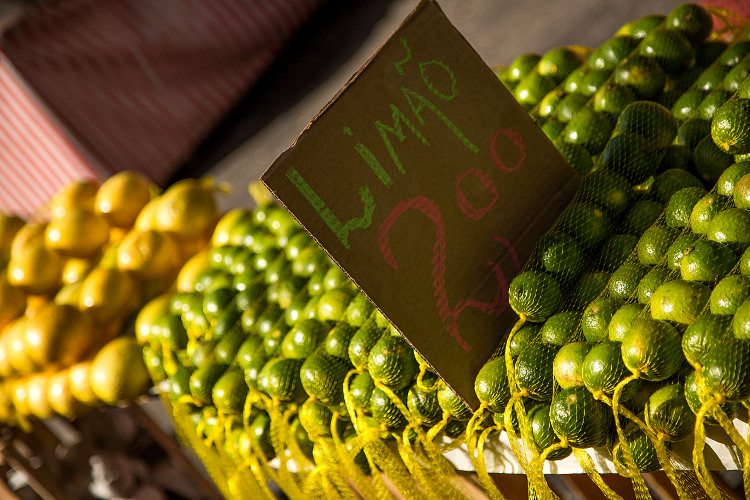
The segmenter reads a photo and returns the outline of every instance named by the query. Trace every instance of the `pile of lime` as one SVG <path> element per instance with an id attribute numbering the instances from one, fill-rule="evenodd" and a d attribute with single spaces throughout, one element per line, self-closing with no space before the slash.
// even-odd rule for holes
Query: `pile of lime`
<path id="1" fill-rule="evenodd" d="M 123 171 L 103 180 L 77 180 L 62 186 L 34 216 L 27 219 L 0 213 L 0 420 L 5 424 L 24 426 L 31 418 L 44 419 L 56 415 L 72 419 L 101 406 L 127 403 L 146 393 L 153 385 L 142 359 L 142 351 L 132 332 L 132 318 L 144 303 L 171 287 L 180 268 L 189 257 L 207 244 L 219 215 L 215 197 L 216 189 L 207 181 L 188 180 L 177 183 L 163 192 L 143 175 L 134 171 Z"/>
<path id="2" fill-rule="evenodd" d="M 509 430 L 517 419 L 529 421 L 528 428 L 514 431 L 532 445 L 528 465 L 564 458 L 577 450 L 594 447 L 611 456 L 619 472 L 641 483 L 638 473 L 670 468 L 671 443 L 695 436 L 693 459 L 700 485 L 712 495 L 718 492 L 706 472 L 702 450 L 706 425 L 722 425 L 741 454 L 750 454 L 750 444 L 735 431 L 732 422 L 750 401 L 750 104 L 750 43 L 743 33 L 729 42 L 713 33 L 712 15 L 698 4 L 683 4 L 665 16 L 648 16 L 622 27 L 615 36 L 581 60 L 578 51 L 559 49 L 557 67 L 569 68 L 563 75 L 550 75 L 545 55 L 523 54 L 498 75 L 583 178 L 580 191 L 549 233 L 539 240 L 531 260 L 510 285 L 509 302 L 519 318 L 495 362 L 506 364 L 505 381 L 488 372 L 477 377 L 477 387 L 493 387 L 478 396 L 494 412 L 499 429 Z M 495 404 L 499 393 L 507 406 Z"/>

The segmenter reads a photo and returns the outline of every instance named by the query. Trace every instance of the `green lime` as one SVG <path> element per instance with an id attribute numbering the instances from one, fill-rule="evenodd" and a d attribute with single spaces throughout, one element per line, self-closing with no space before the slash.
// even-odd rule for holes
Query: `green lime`
<path id="1" fill-rule="evenodd" d="M 401 389 L 410 385 L 419 370 L 419 366 L 413 354 L 413 350 L 409 344 L 403 337 L 394 335 L 385 335 L 371 348 L 368 359 L 368 370 L 375 381 L 396 389 Z"/>
<path id="2" fill-rule="evenodd" d="M 261 372 L 268 360 L 264 349 L 260 349 L 262 351 L 258 353 L 249 361 L 244 369 L 243 375 L 248 386 L 255 389 L 259 389 L 259 376 Z"/>
<path id="3" fill-rule="evenodd" d="M 721 86 L 722 84 L 722 89 L 731 93 L 735 93 L 739 90 L 740 86 L 750 73 L 750 57 L 746 55 L 743 59 L 739 61 L 736 65 L 732 67 L 723 80 Z"/>
<path id="4" fill-rule="evenodd" d="M 282 317 L 283 312 L 277 304 L 268 304 L 260 313 L 253 324 L 249 333 L 254 333 L 263 337 L 265 337 L 272 332 Z M 244 318 L 245 313 L 243 311 L 243 316 L 242 320 L 244 326 L 246 318 Z"/>
<path id="5" fill-rule="evenodd" d="M 349 344 L 357 329 L 349 323 L 343 322 L 338 322 L 328 333 L 323 340 L 325 352 L 332 356 L 348 359 L 348 350 Z"/>
<path id="6" fill-rule="evenodd" d="M 712 92 L 718 89 L 727 73 L 729 72 L 730 68 L 723 65 L 711 65 L 705 69 L 695 81 L 693 84 L 693 88 L 706 92 Z"/>
<path id="7" fill-rule="evenodd" d="M 577 335 L 578 329 L 581 319 L 581 313 L 577 311 L 564 311 L 553 315 L 545 321 L 540 332 L 542 342 L 560 347 L 573 340 Z"/>
<path id="8" fill-rule="evenodd" d="M 700 282 L 680 280 L 666 281 L 655 290 L 650 300 L 651 310 L 651 315 L 654 319 L 683 324 L 689 324 L 699 317 L 709 300 L 711 289 Z"/>
<path id="9" fill-rule="evenodd" d="M 551 445 L 560 442 L 555 434 L 550 421 L 550 404 L 540 404 L 535 406 L 527 413 L 527 417 L 534 442 L 538 452 L 541 452 Z M 548 454 L 546 459 L 552 461 L 564 459 L 572 453 L 571 447 L 565 447 L 556 450 Z"/>
<path id="10" fill-rule="evenodd" d="M 307 399 L 299 406 L 299 422 L 309 436 L 315 441 L 323 437 L 331 435 L 331 423 L 333 415 L 328 407 L 312 399 Z M 368 410 L 369 408 L 369 400 L 368 402 Z"/>
<path id="11" fill-rule="evenodd" d="M 633 324 L 623 338 L 621 347 L 622 359 L 629 370 L 645 380 L 656 381 L 665 380 L 676 373 L 683 359 L 681 345 L 681 334 L 676 328 L 667 322 L 649 318 L 639 318 Z"/>
<path id="12" fill-rule="evenodd" d="M 566 94 L 563 90 L 555 89 L 544 96 L 539 103 L 537 107 L 537 115 L 542 118 L 546 118 L 554 114 L 560 101 L 564 98 Z"/>
<path id="13" fill-rule="evenodd" d="M 625 334 L 630 328 L 635 320 L 643 315 L 645 306 L 641 303 L 628 303 L 621 306 L 613 315 L 609 322 L 607 330 L 608 333 L 607 338 L 611 341 L 621 342 Z"/>
<path id="14" fill-rule="evenodd" d="M 678 133 L 678 123 L 668 109 L 654 102 L 648 101 L 637 101 L 626 106 L 619 117 L 616 130 L 618 134 L 629 134 L 641 136 L 652 141 L 655 147 L 664 147 L 670 144 Z"/>
<path id="15" fill-rule="evenodd" d="M 242 369 L 246 369 L 255 358 L 260 356 L 264 356 L 264 351 L 262 347 L 262 338 L 258 336 L 248 336 L 242 343 L 239 348 L 235 357 L 238 366 Z"/>
<path id="16" fill-rule="evenodd" d="M 733 195 L 733 200 L 737 208 L 748 210 L 750 207 L 750 173 L 743 176 L 736 182 Z"/>
<path id="17" fill-rule="evenodd" d="M 297 402 L 302 400 L 305 396 L 302 384 L 300 382 L 300 368 L 303 360 L 281 358 L 277 357 L 268 360 L 259 373 L 257 378 L 258 388 L 269 396 L 282 402 Z"/>
<path id="18" fill-rule="evenodd" d="M 735 338 L 742 340 L 750 340 L 750 301 L 746 301 L 740 304 L 735 313 L 733 324 L 733 333 Z"/>
<path id="19" fill-rule="evenodd" d="M 630 458 L 628 460 L 626 453 L 623 449 L 623 443 L 618 440 L 614 445 L 612 451 L 613 462 L 620 468 L 624 470 L 629 470 L 628 463 L 631 460 L 638 473 L 648 473 L 657 471 L 661 469 L 661 465 L 658 458 L 655 446 L 648 435 L 640 428 L 634 425 L 626 427 L 623 433 L 628 450 L 630 454 Z"/>
<path id="20" fill-rule="evenodd" d="M 566 142 L 561 139 L 555 141 L 555 145 L 559 152 L 578 173 L 585 176 L 593 167 L 594 163 L 592 156 L 584 146 L 580 144 L 575 144 Z M 550 120 L 561 125 L 560 134 L 564 130 L 566 125 L 556 120 Z"/>
<path id="21" fill-rule="evenodd" d="M 370 410 L 373 418 L 381 424 L 389 428 L 401 428 L 406 425 L 407 420 L 399 408 L 385 391 L 376 387 L 372 391 L 370 403 Z M 407 403 L 408 390 L 404 389 L 395 391 L 396 396 L 403 404 Z"/>
<path id="22" fill-rule="evenodd" d="M 308 233 L 304 231 L 296 232 L 292 237 L 290 237 L 284 249 L 286 257 L 290 262 L 294 260 L 305 247 L 315 245 L 314 240 L 310 237 Z"/>
<path id="23" fill-rule="evenodd" d="M 610 277 L 611 273 L 607 271 L 593 271 L 584 274 L 579 280 L 573 288 L 573 292 L 569 299 L 571 307 L 581 310 L 585 308 L 605 290 Z"/>
<path id="24" fill-rule="evenodd" d="M 678 100 L 687 89 L 683 90 L 679 88 L 672 88 L 678 85 L 685 86 L 690 86 L 682 84 L 682 83 L 684 73 L 678 80 L 668 79 L 664 90 L 655 100 L 655 102 L 670 110 L 674 107 Z"/>
<path id="25" fill-rule="evenodd" d="M 706 228 L 706 237 L 710 240 L 727 244 L 731 248 L 740 252 L 744 250 L 750 243 L 750 212 L 744 210 L 739 208 L 728 208 L 715 215 Z"/>
<path id="26" fill-rule="evenodd" d="M 524 109 L 529 110 L 538 104 L 544 96 L 556 87 L 556 82 L 552 77 L 539 74 L 537 71 L 531 71 L 519 81 L 514 90 L 514 96 L 519 103 Z"/>
<path id="27" fill-rule="evenodd" d="M 215 407 L 226 414 L 241 414 L 243 410 L 249 389 L 245 381 L 242 370 L 236 369 L 229 369 L 221 376 L 213 387 L 212 394 L 212 400 Z"/>
<path id="28" fill-rule="evenodd" d="M 536 70 L 537 65 L 542 56 L 535 53 L 524 53 L 515 58 L 508 67 L 508 77 L 510 81 L 517 82 L 527 75 Z"/>
<path id="29" fill-rule="evenodd" d="M 694 169 L 693 168 L 692 150 L 686 146 L 675 144 L 671 144 L 663 149 L 662 156 L 658 163 L 657 172 L 661 173 L 670 169 L 678 169 L 686 171 Z"/>
<path id="30" fill-rule="evenodd" d="M 639 260 L 643 265 L 653 266 L 662 262 L 669 247 L 672 245 L 679 235 L 679 231 L 671 227 L 660 225 L 653 225 L 646 230 L 638 241 L 636 249 Z"/>
<path id="31" fill-rule="evenodd" d="M 692 371 L 686 378 L 684 387 L 686 400 L 690 408 L 694 414 L 698 413 L 701 407 L 707 401 L 707 390 L 704 384 L 703 377 L 698 371 Z M 733 402 L 725 402 L 719 406 L 731 421 L 739 416 L 742 404 Z M 713 415 L 713 412 L 707 412 L 704 424 L 715 425 L 720 424 Z"/>
<path id="32" fill-rule="evenodd" d="M 558 308 L 563 297 L 558 283 L 551 275 L 544 272 L 531 270 L 523 272 L 515 277 L 512 281 L 509 288 L 509 303 L 518 316 L 525 316 L 527 320 L 534 322 L 542 322 L 551 316 Z"/>
<path id="33" fill-rule="evenodd" d="M 726 50 L 728 46 L 728 43 L 720 39 L 711 39 L 713 40 L 708 40 L 696 47 L 696 56 L 695 61 L 697 66 L 702 67 L 707 67 L 714 63 Z M 722 65 L 724 64 L 718 63 L 716 65 Z"/>
<path id="34" fill-rule="evenodd" d="M 688 67 L 694 59 L 694 51 L 688 40 L 678 32 L 661 27 L 657 27 L 648 33 L 641 41 L 638 46 L 638 50 L 639 54 L 653 59 L 668 73 L 673 74 L 677 74 Z"/>
<path id="35" fill-rule="evenodd" d="M 630 36 L 631 36 L 637 39 L 641 39 L 658 27 L 660 27 L 667 17 L 662 15 L 653 14 L 644 16 L 635 21 L 630 24 Z"/>
<path id="36" fill-rule="evenodd" d="M 359 327 L 349 342 L 348 353 L 350 362 L 357 368 L 367 368 L 369 355 L 372 348 L 385 333 L 384 329 L 379 327 L 376 323 L 375 316 L 370 316 L 361 327 Z"/>
<path id="37" fill-rule="evenodd" d="M 686 187 L 673 194 L 670 199 L 665 210 L 665 221 L 667 225 L 672 228 L 679 229 L 686 227 L 690 222 L 690 217 L 695 205 L 708 193 L 703 187 Z"/>
<path id="38" fill-rule="evenodd" d="M 639 304 L 644 305 L 649 303 L 656 289 L 669 278 L 670 270 L 664 267 L 654 267 L 642 278 L 636 290 L 637 299 Z M 622 340 L 620 339 L 612 339 L 615 340 Z"/>
<path id="39" fill-rule="evenodd" d="M 320 248 L 309 246 L 300 251 L 298 255 L 291 262 L 291 269 L 292 273 L 298 276 L 309 277 L 313 275 L 316 271 L 327 268 L 329 261 L 328 256 Z"/>
<path id="40" fill-rule="evenodd" d="M 737 262 L 737 257 L 727 245 L 715 241 L 705 240 L 698 240 L 691 246 L 686 249 L 680 263 L 681 275 L 683 279 L 692 281 L 715 282 L 728 273 L 734 266 Z"/>
<path id="41" fill-rule="evenodd" d="M 475 392 L 480 403 L 487 405 L 487 408 L 494 413 L 503 412 L 511 396 L 504 357 L 503 356 L 491 360 L 484 364 L 477 375 L 474 386 Z"/>
<path id="42" fill-rule="evenodd" d="M 567 94 L 577 93 L 581 88 L 584 79 L 586 75 L 591 69 L 582 65 L 572 71 L 565 79 L 562 84 L 562 90 Z"/>
<path id="43" fill-rule="evenodd" d="M 621 134 L 613 137 L 609 140 L 601 156 L 601 168 L 614 171 L 621 174 L 633 185 L 639 184 L 655 173 L 659 158 L 658 150 L 651 141 L 639 135 L 627 134 Z"/>
<path id="44" fill-rule="evenodd" d="M 629 87 L 640 99 L 652 99 L 659 95 L 664 88 L 666 81 L 666 75 L 663 69 L 651 58 L 640 55 L 631 55 L 621 62 L 614 71 L 614 76 L 615 82 Z"/>
<path id="45" fill-rule="evenodd" d="M 711 135 L 715 143 L 721 150 L 730 154 L 742 154 L 750 152 L 750 99 L 740 98 L 735 98 L 728 101 L 719 108 L 715 113 L 712 122 L 711 131 Z"/>
<path id="46" fill-rule="evenodd" d="M 668 29 L 678 31 L 691 43 L 696 45 L 706 39 L 713 29 L 713 17 L 705 8 L 697 4 L 689 3 L 685 3 L 674 8 L 667 16 L 665 20 L 665 27 Z"/>
<path id="47" fill-rule="evenodd" d="M 348 388 L 352 404 L 355 409 L 365 411 L 369 411 L 370 397 L 375 386 L 372 378 L 367 371 L 357 374 L 352 378 Z"/>
<path id="48" fill-rule="evenodd" d="M 583 262 L 584 256 L 579 244 L 572 236 L 560 231 L 550 231 L 540 238 L 535 248 L 535 257 L 538 261 L 543 269 L 548 272 L 563 279 L 571 279 L 577 277 L 580 273 L 583 267 Z"/>
<path id="49" fill-rule="evenodd" d="M 281 342 L 280 351 L 282 357 L 292 359 L 305 359 L 314 352 L 323 339 L 326 333 L 326 328 L 325 324 L 316 319 L 305 319 L 296 323 L 284 336 Z"/>
<path id="50" fill-rule="evenodd" d="M 717 58 L 716 62 L 720 64 L 732 67 L 739 63 L 750 51 L 750 41 L 741 41 L 730 44 L 728 48 Z"/>
<path id="51" fill-rule="evenodd" d="M 607 143 L 613 130 L 613 122 L 607 114 L 599 112 L 589 108 L 578 111 L 568 122 L 563 132 L 563 138 L 565 142 L 572 144 L 579 144 L 585 147 L 590 154 L 595 155 L 599 153 L 603 150 Z"/>
<path id="52" fill-rule="evenodd" d="M 562 389 L 565 389 L 576 386 L 582 386 L 584 383 L 581 374 L 581 368 L 586 355 L 595 344 L 583 341 L 569 343 L 561 347 L 555 356 L 553 363 L 553 375 L 555 380 Z"/>
<path id="53" fill-rule="evenodd" d="M 604 403 L 598 400 L 584 387 L 577 386 L 561 390 L 555 394 L 551 402 L 549 412 L 550 422 L 555 434 L 558 438 L 567 440 L 571 446 L 582 448 L 605 445 L 612 422 L 612 413 L 610 408 Z"/>
<path id="54" fill-rule="evenodd" d="M 657 176 L 653 189 L 659 201 L 663 203 L 668 203 L 673 195 L 682 189 L 689 187 L 703 188 L 703 183 L 695 176 L 689 172 L 679 169 L 668 169 Z"/>
<path id="55" fill-rule="evenodd" d="M 433 378 L 425 378 L 423 381 L 427 389 L 432 390 L 424 390 L 415 384 L 409 390 L 407 396 L 407 407 L 412 415 L 424 425 L 430 426 L 435 424 L 442 419 L 442 410 L 440 407 L 437 396 L 437 378 L 433 376 Z"/>
<path id="56" fill-rule="evenodd" d="M 189 384 L 190 393 L 197 402 L 202 405 L 209 405 L 213 404 L 212 397 L 213 388 L 216 383 L 226 371 L 228 366 L 216 363 L 208 363 L 200 366 L 190 375 Z"/>
<path id="57" fill-rule="evenodd" d="M 723 339 L 732 337 L 732 317 L 730 316 L 715 314 L 704 314 L 688 325 L 682 337 L 682 345 L 683 353 L 687 361 L 694 367 L 702 366 L 704 358 L 712 346 Z"/>
<path id="58" fill-rule="evenodd" d="M 566 124 L 550 117 L 541 124 L 541 129 L 551 141 L 555 141 L 560 136 L 566 125 Z M 593 166 L 593 162 L 583 146 L 579 148 L 570 148 L 574 151 L 580 151 L 584 152 L 583 159 L 588 157 L 588 161 L 591 165 L 580 170 L 575 159 L 571 159 L 567 154 L 561 151 L 561 152 L 576 170 L 583 175 L 585 173 Z"/>
<path id="59" fill-rule="evenodd" d="M 740 273 L 744 276 L 750 276 L 750 249 L 746 249 L 741 256 L 740 261 L 740 267 L 739 265 Z"/>
<path id="60" fill-rule="evenodd" d="M 584 249 L 588 249 L 597 246 L 605 239 L 609 232 L 610 228 L 610 217 L 606 211 L 594 205 L 586 203 L 576 203 L 569 206 L 563 213 L 558 221 L 560 230 L 564 231 L 574 237 Z"/>
<path id="61" fill-rule="evenodd" d="M 709 135 L 711 124 L 710 119 L 695 118 L 691 118 L 682 122 L 678 129 L 677 135 L 674 142 L 679 145 L 685 146 L 691 149 L 695 147 L 701 140 Z"/>
<path id="62" fill-rule="evenodd" d="M 438 402 L 441 409 L 449 414 L 453 419 L 461 421 L 469 420 L 472 414 L 471 410 L 457 394 L 441 379 L 438 381 L 437 394 Z"/>
<path id="63" fill-rule="evenodd" d="M 285 336 L 288 332 L 288 329 L 285 324 L 278 324 L 266 335 L 264 336 L 263 343 L 265 352 L 267 356 L 272 357 L 281 356 L 281 346 Z"/>
<path id="64" fill-rule="evenodd" d="M 716 190 L 718 194 L 728 197 L 732 197 L 737 183 L 742 177 L 750 173 L 750 161 L 741 161 L 735 163 L 726 169 L 720 176 L 716 186 Z"/>
<path id="65" fill-rule="evenodd" d="M 544 53 L 538 63 L 537 71 L 540 75 L 552 77 L 558 83 L 562 82 L 573 70 L 582 64 L 583 60 L 581 53 L 579 51 L 566 47 L 556 47 Z"/>
<path id="66" fill-rule="evenodd" d="M 541 323 L 530 323 L 526 322 L 522 327 L 518 329 L 510 340 L 508 347 L 512 358 L 514 359 L 532 343 L 538 341 L 542 325 Z"/>
<path id="67" fill-rule="evenodd" d="M 325 291 L 321 296 L 317 304 L 316 311 L 316 318 L 323 322 L 330 321 L 338 321 L 342 319 L 352 299 L 357 295 L 357 291 L 348 286 Z"/>
<path id="68" fill-rule="evenodd" d="M 595 111 L 599 112 L 608 113 L 617 117 L 623 111 L 625 107 L 636 100 L 636 96 L 630 88 L 622 84 L 618 84 L 613 82 L 607 82 L 598 89 L 593 97 L 593 106 Z"/>
<path id="69" fill-rule="evenodd" d="M 172 351 L 178 351 L 186 348 L 188 340 L 187 332 L 180 317 L 168 312 L 166 312 L 159 315 L 154 318 L 150 330 L 152 339 L 158 341 L 163 347 Z"/>
<path id="70" fill-rule="evenodd" d="M 689 232 L 683 232 L 668 249 L 666 255 L 666 260 L 667 268 L 671 271 L 680 271 L 682 259 L 688 249 L 699 239 L 699 235 Z"/>
<path id="71" fill-rule="evenodd" d="M 698 201 L 695 205 L 690 215 L 690 229 L 696 234 L 706 234 L 710 223 L 716 215 L 722 211 L 728 199 L 726 196 L 714 193 L 709 193 Z"/>
<path id="72" fill-rule="evenodd" d="M 515 362 L 515 371 L 516 379 L 519 389 L 528 392 L 528 397 L 540 401 L 549 401 L 553 394 L 554 387 L 553 364 L 558 348 L 549 344 L 541 343 L 532 343 L 527 349 L 520 353 Z"/>
<path id="73" fill-rule="evenodd" d="M 627 261 L 621 265 L 618 269 L 613 272 L 607 286 L 607 291 L 611 297 L 627 300 L 636 293 L 637 286 L 648 271 L 648 267 L 643 265 L 639 262 L 631 261 Z"/>
<path id="74" fill-rule="evenodd" d="M 710 394 L 720 402 L 728 401 L 733 402 L 740 402 L 750 398 L 750 341 L 724 338 L 709 347 L 708 352 L 703 360 L 703 384 L 707 394 Z"/>
<path id="75" fill-rule="evenodd" d="M 647 421 L 650 429 L 658 435 L 664 435 L 670 441 L 678 441 L 688 437 L 694 433 L 695 417 L 686 400 L 684 390 L 684 383 L 674 383 L 658 388 L 648 399 L 646 410 L 649 417 Z"/>
<path id="76" fill-rule="evenodd" d="M 594 343 L 602 341 L 608 338 L 608 326 L 610 321 L 615 313 L 624 303 L 623 299 L 614 297 L 602 296 L 593 300 L 586 308 L 583 313 L 581 320 L 581 329 L 586 341 Z"/>
<path id="77" fill-rule="evenodd" d="M 600 253 L 600 264 L 601 268 L 607 271 L 614 271 L 622 265 L 636 248 L 639 240 L 637 236 L 630 234 L 615 234 L 606 239 L 601 248 Z"/>
<path id="78" fill-rule="evenodd" d="M 622 231 L 640 237 L 659 217 L 664 209 L 664 205 L 656 201 L 644 199 L 634 203 L 626 213 L 622 223 Z"/>
<path id="79" fill-rule="evenodd" d="M 569 94 L 562 98 L 556 107 L 554 118 L 563 123 L 567 123 L 588 103 L 588 97 L 579 93 L 575 93 Z"/>
<path id="80" fill-rule="evenodd" d="M 596 396 L 602 393 L 612 397 L 617 385 L 631 373 L 625 365 L 621 353 L 621 342 L 605 341 L 592 347 L 586 355 L 581 366 L 581 376 L 586 388 Z M 635 394 L 639 388 L 639 382 L 632 382 L 625 387 L 622 393 L 622 400 L 626 401 Z"/>
<path id="81" fill-rule="evenodd" d="M 692 89 L 682 94 L 677 100 L 671 109 L 672 113 L 679 120 L 686 120 L 700 118 L 700 113 L 699 108 L 706 95 L 705 91 L 698 89 Z"/>
<path id="82" fill-rule="evenodd" d="M 595 69 L 588 72 L 584 78 L 579 92 L 587 96 L 591 96 L 595 94 L 599 88 L 600 88 L 608 81 L 611 74 L 611 70 L 605 69 Z"/>
<path id="83" fill-rule="evenodd" d="M 621 35 L 615 36 L 604 42 L 598 49 L 599 53 L 598 64 L 601 68 L 609 70 L 614 70 L 621 61 L 628 57 L 638 44 L 638 40 L 630 36 Z"/>
<path id="84" fill-rule="evenodd" d="M 712 186 L 717 182 L 721 174 L 734 163 L 734 159 L 732 155 L 725 152 L 719 148 L 712 138 L 713 132 L 712 136 L 708 136 L 701 140 L 696 146 L 694 150 L 694 160 L 695 170 L 698 175 L 707 185 Z M 712 131 L 716 120 L 716 116 L 712 121 Z"/>
<path id="85" fill-rule="evenodd" d="M 616 172 L 600 169 L 590 173 L 583 178 L 579 190 L 578 197 L 581 199 L 599 206 L 605 209 L 609 214 L 616 215 L 628 208 L 631 204 L 631 186 L 627 180 L 621 175 Z"/>
<path id="86" fill-rule="evenodd" d="M 328 355 L 321 351 L 317 351 L 306 359 L 298 371 L 302 386 L 307 394 L 327 406 L 334 406 L 343 401 L 343 380 L 351 366 L 347 360 L 333 356 Z"/>
<path id="87" fill-rule="evenodd" d="M 225 335 L 217 344 L 214 350 L 214 355 L 217 362 L 228 365 L 233 362 L 240 347 L 247 336 L 239 327 L 237 327 Z"/>
<path id="88" fill-rule="evenodd" d="M 722 90 L 714 90 L 707 95 L 700 104 L 699 113 L 700 118 L 710 122 L 713 118 L 717 110 L 732 97 L 732 93 Z"/>

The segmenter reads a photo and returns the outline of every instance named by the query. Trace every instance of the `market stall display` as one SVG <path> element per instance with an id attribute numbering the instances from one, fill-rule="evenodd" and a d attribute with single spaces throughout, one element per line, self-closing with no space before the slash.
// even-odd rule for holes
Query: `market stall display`
<path id="1" fill-rule="evenodd" d="M 496 75 L 582 177 L 581 189 L 550 231 L 539 239 L 532 257 L 509 285 L 508 302 L 519 318 L 474 381 L 480 408 L 473 413 L 288 212 L 252 184 L 253 206 L 218 214 L 213 197 L 217 187 L 192 178 L 159 193 L 135 173 L 118 174 L 100 186 L 86 182 L 72 184 L 52 200 L 43 224 L 5 216 L 0 233 L 7 275 L 0 288 L 4 325 L 0 346 L 4 422 L 18 426 L 55 413 L 74 419 L 76 409 L 133 399 L 154 384 L 174 420 L 178 435 L 201 459 L 226 498 L 273 498 L 272 483 L 291 498 L 390 498 L 392 486 L 405 498 L 468 497 L 450 453 L 463 449 L 487 497 L 503 498 L 484 456 L 498 434 L 509 444 L 509 457 L 528 478 L 529 498 L 556 498 L 544 476 L 558 460 L 586 473 L 607 498 L 621 498 L 601 477 L 612 470 L 631 480 L 635 498 L 651 498 L 641 473 L 663 470 L 681 498 L 725 498 L 709 473 L 704 452 L 707 425 L 724 431 L 747 484 L 750 471 L 750 444 L 740 432 L 750 398 L 750 237 L 750 44 L 743 26 L 724 12 L 725 33 L 714 32 L 712 11 L 687 3 L 666 14 L 634 19 L 598 48 L 560 47 L 543 54 L 523 54 Z M 135 183 L 121 218 L 106 202 L 124 198 L 108 182 Z M 98 356 L 108 372 L 78 391 L 74 369 L 96 373 Z M 49 333 L 69 327 L 60 343 Z M 53 403 L 59 390 L 67 405 Z"/>

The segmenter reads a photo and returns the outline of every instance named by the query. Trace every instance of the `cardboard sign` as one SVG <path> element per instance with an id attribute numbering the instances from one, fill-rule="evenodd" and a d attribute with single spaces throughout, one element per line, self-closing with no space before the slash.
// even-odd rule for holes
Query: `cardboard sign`
<path id="1" fill-rule="evenodd" d="M 319 114 L 291 146 L 267 170 L 261 178 L 266 185 L 454 391 L 475 410 L 478 406 L 473 379 L 517 319 L 508 304 L 508 285 L 529 256 L 537 239 L 547 231 L 575 194 L 580 178 L 433 1 L 423 0 L 384 45 Z"/>

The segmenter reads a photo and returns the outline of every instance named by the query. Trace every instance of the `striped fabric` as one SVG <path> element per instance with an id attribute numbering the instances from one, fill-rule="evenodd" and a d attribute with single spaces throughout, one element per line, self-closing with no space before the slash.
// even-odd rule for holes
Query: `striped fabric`
<path id="1" fill-rule="evenodd" d="M 59 0 L 44 3 L 27 13 L 2 35 L 0 66 L 0 209 L 28 215 L 66 181 L 79 178 L 101 178 L 123 169 L 138 169 L 160 184 L 166 181 L 178 166 L 188 159 L 198 144 L 264 72 L 290 37 L 324 0 Z"/>

